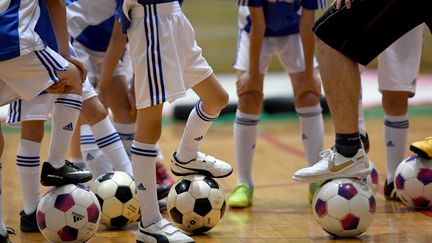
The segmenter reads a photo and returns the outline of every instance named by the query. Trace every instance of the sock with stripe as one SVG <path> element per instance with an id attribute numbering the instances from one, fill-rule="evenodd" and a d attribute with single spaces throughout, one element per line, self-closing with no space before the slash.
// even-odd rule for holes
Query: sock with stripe
<path id="1" fill-rule="evenodd" d="M 113 122 L 113 124 L 119 135 L 129 158 L 131 158 L 131 154 L 130 151 L 134 138 L 135 132 L 136 126 L 135 128 L 135 123 L 119 123 Z"/>
<path id="2" fill-rule="evenodd" d="M 0 159 L 0 234 L 4 236 L 8 233 L 7 232 L 6 226 L 3 219 L 3 215 L 2 204 L 3 206 L 2 199 L 2 167 L 2 163 Z M 39 185 L 39 181 L 37 184 Z"/>
<path id="3" fill-rule="evenodd" d="M 81 157 L 70 157 L 69 161 L 75 166 L 83 170 L 85 170 L 85 163 L 83 158 Z"/>
<path id="4" fill-rule="evenodd" d="M 105 117 L 104 119 L 91 126 L 91 129 L 94 135 L 96 142 L 98 146 L 102 151 L 105 156 L 112 165 L 115 170 L 123 171 L 132 176 L 132 168 L 131 164 L 119 135 L 112 124 L 109 118 Z"/>
<path id="5" fill-rule="evenodd" d="M 257 133 L 257 127 L 259 120 L 260 115 L 250 114 L 244 113 L 237 109 L 233 128 L 235 148 L 235 158 L 238 168 L 237 167 L 238 175 L 238 183 L 244 183 L 248 185 L 253 189 L 252 167 L 255 150 Z"/>
<path id="6" fill-rule="evenodd" d="M 147 144 L 134 141 L 131 149 L 132 157 L 132 164 L 136 187 L 140 203 L 141 215 L 141 223 L 144 228 L 160 219 L 161 219 L 157 197 L 156 182 L 156 175 L 155 171 L 156 167 L 157 149 L 155 144 Z"/>
<path id="7" fill-rule="evenodd" d="M 41 143 L 28 140 L 24 139 L 20 139 L 18 147 L 16 163 L 20 182 L 21 189 L 23 200 L 23 209 L 26 215 L 33 213 L 36 209 L 38 205 L 40 198 L 40 189 L 39 185 L 40 175 L 40 151 Z"/>
<path id="8" fill-rule="evenodd" d="M 214 120 L 216 120 L 219 114 L 215 115 L 211 115 L 207 114 L 202 110 L 201 105 L 201 99 L 196 104 L 194 109 L 191 111 L 184 129 L 183 135 L 176 155 L 177 159 L 181 161 L 186 162 L 196 158 L 200 143 L 208 131 L 212 124 Z"/>
<path id="9" fill-rule="evenodd" d="M 324 129 L 321 104 L 320 106 L 319 102 L 317 105 L 309 107 L 297 108 L 296 109 L 297 114 L 299 118 L 302 135 L 303 148 L 304 148 L 306 159 L 308 166 L 312 166 L 320 160 L 319 153 L 323 150 L 324 142 Z"/>
<path id="10" fill-rule="evenodd" d="M 106 159 L 102 152 L 97 145 L 92 133 L 90 126 L 86 124 L 82 124 L 80 131 L 80 145 L 82 156 L 86 165 L 86 167 L 93 175 L 93 179 L 96 179 L 98 176 L 107 172 L 113 171 L 113 167 Z"/>
<path id="11" fill-rule="evenodd" d="M 49 154 L 48 155 L 48 161 L 53 167 L 58 168 L 62 167 L 65 162 L 65 157 L 68 150 L 73 132 L 76 126 L 79 114 L 82 106 L 81 102 L 82 98 L 81 95 L 73 94 L 60 94 L 54 103 L 54 106 L 52 114 L 52 130 Z"/>
<path id="12" fill-rule="evenodd" d="M 387 174 L 387 181 L 389 182 L 393 181 L 393 177 L 396 169 L 400 162 L 405 158 L 406 152 L 406 148 L 408 136 L 409 123 L 409 119 L 408 114 L 400 116 L 394 116 L 384 115 L 384 135 L 386 150 Z"/>

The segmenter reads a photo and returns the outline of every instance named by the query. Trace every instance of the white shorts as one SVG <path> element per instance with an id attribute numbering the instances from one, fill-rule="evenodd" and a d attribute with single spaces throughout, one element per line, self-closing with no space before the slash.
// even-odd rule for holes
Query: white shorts
<path id="1" fill-rule="evenodd" d="M 277 55 L 281 65 L 287 73 L 296 73 L 303 72 L 305 69 L 303 48 L 300 36 L 300 34 L 294 34 L 292 35 L 277 37 L 265 37 L 262 45 L 260 57 L 260 73 L 265 74 L 267 71 L 273 55 Z M 249 56 L 250 38 L 249 33 L 243 30 L 239 30 L 237 53 L 233 67 L 237 70 L 248 71 L 250 58 Z M 317 68 L 318 64 L 314 57 L 314 66 Z"/>
<path id="2" fill-rule="evenodd" d="M 166 101 L 172 102 L 178 98 L 186 95 L 186 91 L 211 75 L 213 71 L 202 55 L 202 51 L 195 41 L 195 33 L 190 23 L 181 11 L 178 1 L 160 4 L 140 6 L 132 9 L 132 23 L 128 30 L 129 44 L 133 68 L 135 75 L 135 83 L 136 105 L 137 109 L 141 109 L 163 103 Z"/>
<path id="3" fill-rule="evenodd" d="M 68 61 L 47 46 L 44 50 L 37 51 L 11 59 L 0 62 L 0 106 L 10 103 L 10 102 L 19 98 L 26 100 L 32 99 L 60 79 L 56 71 L 65 71 L 68 65 Z"/>
<path id="4" fill-rule="evenodd" d="M 72 44 L 79 60 L 85 64 L 88 70 L 88 78 L 91 84 L 95 86 L 97 85 L 97 78 L 100 73 L 102 69 L 103 62 L 105 57 L 105 52 L 101 52 L 92 50 L 86 47 L 77 41 L 74 41 Z M 128 69 L 125 68 L 123 63 L 120 60 L 114 71 L 113 76 L 128 76 L 127 71 Z M 126 54 L 123 58 L 129 58 Z"/>
<path id="5" fill-rule="evenodd" d="M 6 123 L 8 126 L 20 128 L 21 121 L 43 120 L 44 121 L 48 120 L 49 116 L 52 111 L 53 106 L 55 101 L 59 95 L 57 94 L 52 94 L 46 93 L 36 96 L 34 99 L 27 101 L 19 99 L 11 103 L 9 107 L 8 114 L 6 119 Z M 85 101 L 93 97 L 98 96 L 94 89 L 90 83 L 87 78 L 83 84 L 83 89 L 82 93 L 83 101 Z"/>
<path id="6" fill-rule="evenodd" d="M 422 49 L 424 24 L 422 24 L 410 31 L 395 42 L 382 53 L 378 56 L 378 71 L 379 91 L 406 91 L 411 92 L 414 96 L 416 87 L 416 80 L 418 76 Z"/>

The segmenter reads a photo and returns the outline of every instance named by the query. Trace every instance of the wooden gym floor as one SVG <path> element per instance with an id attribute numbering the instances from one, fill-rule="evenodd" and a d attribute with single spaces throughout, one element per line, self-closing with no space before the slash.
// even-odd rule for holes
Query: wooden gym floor
<path id="1" fill-rule="evenodd" d="M 291 116 L 280 119 L 267 119 L 260 124 L 254 167 L 255 191 L 253 207 L 246 209 L 228 209 L 224 217 L 219 224 L 206 235 L 193 236 L 197 242 L 331 242 L 335 240 L 327 235 L 314 220 L 307 198 L 307 184 L 296 183 L 291 178 L 293 171 L 305 166 L 297 119 Z M 399 202 L 385 202 L 382 188 L 385 178 L 385 169 L 382 114 L 368 116 L 367 127 L 371 141 L 370 159 L 374 162 L 380 173 L 380 185 L 377 195 L 377 211 L 374 222 L 366 232 L 357 238 L 340 240 L 342 242 L 350 241 L 379 242 L 432 242 L 432 211 L 418 211 L 409 209 Z M 4 129 L 6 143 L 3 158 L 3 216 L 7 225 L 15 229 L 16 235 L 11 236 L 12 242 L 47 242 L 40 233 L 21 233 L 19 229 L 19 212 L 22 207 L 20 187 L 15 168 L 15 158 L 19 134 L 18 130 Z M 228 118 L 214 125 L 201 146 L 202 151 L 229 161 L 235 168 L 232 132 L 232 119 Z M 135 242 L 136 224 L 132 224 L 126 231 L 107 231 L 102 225 L 96 235 L 88 242 L 118 243 Z M 166 156 L 164 163 L 169 166 L 169 154 L 177 147 L 184 123 L 169 123 L 164 126 L 162 138 L 160 142 Z M 409 142 L 432 135 L 430 111 L 429 114 L 411 115 Z M 325 147 L 331 146 L 333 142 L 333 130 L 330 118 L 325 119 Z M 228 178 L 219 180 L 227 195 L 236 183 L 236 173 Z M 43 146 L 42 159 L 46 158 L 49 136 L 45 137 Z"/>

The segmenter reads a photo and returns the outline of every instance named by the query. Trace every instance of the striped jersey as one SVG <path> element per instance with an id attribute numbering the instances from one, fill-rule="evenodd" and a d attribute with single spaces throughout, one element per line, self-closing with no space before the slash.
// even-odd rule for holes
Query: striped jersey
<path id="1" fill-rule="evenodd" d="M 67 4 L 68 30 L 73 40 L 79 42 L 86 47 L 95 51 L 106 52 L 112 32 L 114 22 L 120 17 L 116 14 L 116 10 L 121 8 L 122 4 L 122 0 L 66 0 Z"/>
<path id="2" fill-rule="evenodd" d="M 263 8 L 265 18 L 266 26 L 265 36 L 284 36 L 292 34 L 299 33 L 300 12 L 301 8 L 312 10 L 322 9 L 322 8 L 326 7 L 326 0 L 237 0 L 237 4 L 239 7 L 239 14 L 238 19 L 239 27 L 249 33 L 251 26 L 251 21 L 249 9 L 248 7 L 259 7 Z"/>
<path id="3" fill-rule="evenodd" d="M 40 36 L 36 33 L 35 28 L 39 19 L 40 14 L 39 1 L 37 0 L 0 0 L 0 61 L 14 58 L 37 50 L 41 50 L 44 48 L 44 44 Z"/>

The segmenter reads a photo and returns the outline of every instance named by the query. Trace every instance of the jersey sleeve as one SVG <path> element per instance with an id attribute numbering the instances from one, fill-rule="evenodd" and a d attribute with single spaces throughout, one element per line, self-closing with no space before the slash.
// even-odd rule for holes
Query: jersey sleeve
<path id="1" fill-rule="evenodd" d="M 262 7 L 263 3 L 262 5 L 262 0 L 236 0 L 238 6 L 255 7 Z"/>
<path id="2" fill-rule="evenodd" d="M 326 7 L 327 5 L 327 0 L 304 0 L 300 2 L 302 3 L 301 4 L 304 9 L 313 10 L 322 9 Z"/>

